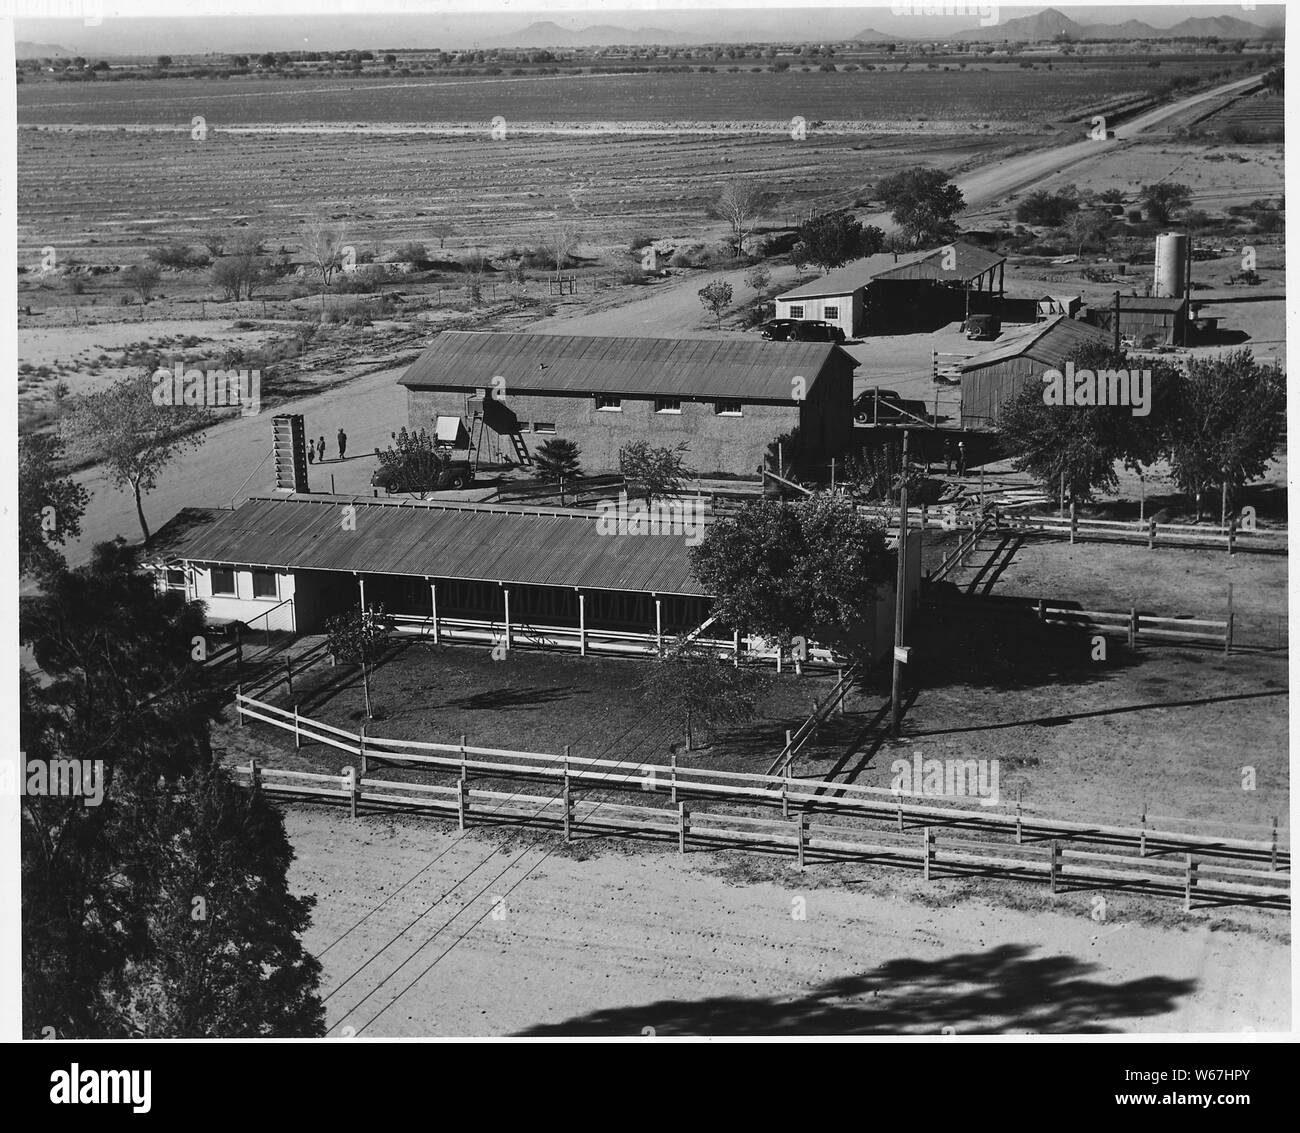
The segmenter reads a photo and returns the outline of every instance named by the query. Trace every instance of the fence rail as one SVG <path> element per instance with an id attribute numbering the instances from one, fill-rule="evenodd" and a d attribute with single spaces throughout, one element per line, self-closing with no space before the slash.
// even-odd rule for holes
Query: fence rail
<path id="1" fill-rule="evenodd" d="M 561 823 L 569 836 L 578 826 L 635 834 L 676 833 L 683 853 L 688 841 L 751 845 L 779 851 L 794 849 L 802 864 L 807 854 L 919 865 L 925 870 L 978 871 L 1046 879 L 1053 883 L 1127 885 L 1155 893 L 1177 891 L 1225 901 L 1252 901 L 1289 908 L 1289 850 L 1280 845 L 1275 822 L 1271 841 L 1180 833 L 1146 826 L 1115 826 L 1036 817 L 1003 806 L 969 809 L 945 799 L 914 800 L 886 788 L 804 779 L 784 777 L 680 766 L 674 756 L 667 765 L 580 757 L 474 746 L 371 736 L 326 724 L 240 693 L 235 701 L 238 714 L 293 733 L 299 747 L 305 738 L 357 757 L 360 767 L 335 776 L 258 767 L 256 761 L 237 771 L 272 793 L 344 800 L 354 813 L 367 802 L 456 812 L 462 829 L 472 815 L 483 820 Z M 575 810 L 574 789 L 645 792 L 667 797 L 668 806 L 645 806 L 584 798 L 575 805 L 591 807 L 585 816 Z M 469 786 L 470 776 L 560 784 L 560 795 L 525 795 Z M 455 784 L 427 784 L 369 777 L 371 770 L 388 766 L 421 768 L 455 774 Z M 728 812 L 691 812 L 691 802 L 700 800 L 782 808 L 781 820 Z M 924 829 L 926 842 L 918 851 L 915 829 Z M 889 829 L 865 828 L 850 823 L 875 822 Z M 1182 873 L 1167 857 L 1182 854 Z"/>
<path id="2" fill-rule="evenodd" d="M 348 804 L 353 817 L 367 804 L 454 815 L 462 831 L 472 823 L 523 823 L 561 828 L 567 842 L 578 832 L 676 838 L 681 854 L 691 845 L 794 853 L 801 869 L 809 861 L 864 861 L 920 869 L 927 881 L 938 876 L 992 875 L 1048 882 L 1054 894 L 1073 888 L 1126 888 L 1158 895 L 1181 896 L 1188 912 L 1198 900 L 1208 904 L 1248 903 L 1274 909 L 1289 909 L 1289 872 L 1231 867 L 1198 859 L 1194 851 L 1184 853 L 1181 861 L 1073 849 L 1056 839 L 1040 844 L 1011 843 L 995 844 L 944 834 L 928 823 L 913 831 L 866 830 L 814 821 L 811 812 L 802 811 L 779 818 L 693 810 L 686 800 L 678 800 L 674 808 L 575 798 L 567 778 L 560 795 L 537 795 L 470 787 L 464 776 L 454 784 L 433 785 L 360 777 L 350 768 L 341 775 L 314 774 L 259 767 L 255 760 L 233 770 L 251 786 L 282 797 L 330 800 Z"/>
<path id="3" fill-rule="evenodd" d="M 1237 525 L 1235 519 L 1226 526 L 1201 526 L 1182 524 L 1158 523 L 1154 518 L 1143 521 L 1114 521 L 1078 517 L 1073 512 L 1068 516 L 1004 514 L 999 517 L 1003 527 L 1068 537 L 1072 543 L 1081 539 L 1105 537 L 1110 540 L 1145 543 L 1150 549 L 1160 544 L 1223 546 L 1230 552 L 1246 551 L 1284 553 L 1288 546 L 1286 529 L 1248 530 Z"/>

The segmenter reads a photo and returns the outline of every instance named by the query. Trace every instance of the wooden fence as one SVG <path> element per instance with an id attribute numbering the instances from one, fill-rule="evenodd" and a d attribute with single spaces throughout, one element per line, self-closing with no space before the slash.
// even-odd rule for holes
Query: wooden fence
<path id="1" fill-rule="evenodd" d="M 785 745 L 768 770 L 768 776 L 782 775 L 791 767 L 798 754 L 815 736 L 818 730 L 834 712 L 844 713 L 844 702 L 851 690 L 859 669 L 856 665 L 845 671 L 841 671 L 837 683 L 822 701 L 814 701 L 812 713 L 794 733 L 787 731 Z"/>
<path id="2" fill-rule="evenodd" d="M 298 747 L 305 739 L 356 756 L 360 766 L 332 775 L 260 767 L 255 760 L 235 772 L 268 793 L 347 803 L 354 816 L 365 804 L 455 814 L 462 830 L 473 821 L 559 826 L 568 840 L 576 831 L 676 838 L 681 853 L 691 844 L 739 847 L 796 855 L 801 866 L 809 859 L 867 861 L 920 868 L 926 876 L 976 874 L 1047 881 L 1053 889 L 1106 887 L 1182 897 L 1189 910 L 1195 900 L 1289 908 L 1289 851 L 1280 846 L 1275 823 L 1272 842 L 1042 818 L 1004 807 L 965 809 L 949 800 L 916 801 L 885 788 L 679 766 L 675 758 L 665 765 L 580 757 L 470 746 L 404 740 L 353 733 L 240 694 L 236 703 L 238 714 L 293 733 Z M 469 786 L 470 776 L 556 783 L 559 795 L 531 795 Z M 432 784 L 371 777 L 371 769 L 385 766 L 414 767 L 456 775 L 455 783 Z M 575 798 L 575 789 L 652 793 L 667 797 L 665 806 L 634 805 L 609 799 Z M 692 809 L 692 799 L 781 808 L 782 818 Z"/>
<path id="3" fill-rule="evenodd" d="M 1032 615 L 1044 623 L 1095 631 L 1108 635 L 1125 637 L 1130 648 L 1136 648 L 1142 643 L 1179 643 L 1221 646 L 1226 656 L 1231 653 L 1234 635 L 1235 615 L 1230 611 L 1224 620 L 1159 616 L 1140 613 L 1135 607 L 1119 612 L 1085 610 L 1039 598 L 988 598 L 973 597 L 963 600 L 933 600 L 926 603 L 927 608 L 946 616 L 965 617 L 983 620 Z"/>
<path id="4" fill-rule="evenodd" d="M 999 517 L 1002 526 L 1015 530 L 1028 530 L 1068 537 L 1071 543 L 1084 539 L 1101 539 L 1140 543 L 1145 542 L 1149 549 L 1158 545 L 1181 546 L 1223 546 L 1230 554 L 1240 551 L 1287 553 L 1287 530 L 1248 530 L 1238 526 L 1235 518 L 1226 526 L 1202 526 L 1159 523 L 1154 519 L 1142 521 L 1112 521 L 1077 517 L 1072 506 L 1070 516 L 1026 515 L 1004 514 Z"/>

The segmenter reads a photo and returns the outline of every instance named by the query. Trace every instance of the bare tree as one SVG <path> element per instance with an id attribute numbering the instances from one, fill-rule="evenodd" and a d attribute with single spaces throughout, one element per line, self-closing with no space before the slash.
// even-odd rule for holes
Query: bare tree
<path id="1" fill-rule="evenodd" d="M 557 281 L 561 278 L 563 267 L 573 256 L 579 242 L 579 234 L 569 223 L 559 221 L 549 230 L 543 246 L 548 258 L 552 259 L 555 265 Z"/>
<path id="2" fill-rule="evenodd" d="M 214 228 L 205 231 L 200 238 L 200 242 L 208 251 L 214 260 L 220 258 L 224 250 L 227 238 L 224 232 Z"/>
<path id="3" fill-rule="evenodd" d="M 328 287 L 335 272 L 341 270 L 343 265 L 346 230 L 344 224 L 332 225 L 318 218 L 307 223 L 302 242 L 302 249 L 310 264 L 320 273 L 324 287 Z"/>
<path id="4" fill-rule="evenodd" d="M 717 196 L 708 206 L 706 212 L 711 218 L 724 220 L 731 230 L 733 247 L 737 256 L 744 255 L 744 242 L 751 234 L 758 219 L 770 212 L 771 200 L 769 193 L 754 182 L 746 180 L 734 180 L 724 185 Z"/>
<path id="5" fill-rule="evenodd" d="M 127 268 L 123 275 L 124 280 L 128 286 L 139 295 L 142 303 L 148 303 L 157 289 L 161 279 L 161 274 L 158 267 L 148 264 L 138 264 Z"/>

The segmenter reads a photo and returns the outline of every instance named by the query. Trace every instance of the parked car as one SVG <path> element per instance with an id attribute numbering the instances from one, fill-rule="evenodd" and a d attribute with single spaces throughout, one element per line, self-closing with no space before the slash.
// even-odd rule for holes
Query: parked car
<path id="1" fill-rule="evenodd" d="M 905 399 L 895 390 L 869 390 L 854 400 L 854 419 L 857 424 L 865 425 L 878 424 L 919 423 L 914 419 L 929 420 L 925 402 L 915 399 Z"/>
<path id="2" fill-rule="evenodd" d="M 964 327 L 965 335 L 968 340 L 990 340 L 995 339 L 1001 334 L 1001 325 L 999 316 L 991 314 L 977 314 L 969 317 L 966 321 Z"/>
<path id="3" fill-rule="evenodd" d="M 799 320 L 789 319 L 773 319 L 764 324 L 760 330 L 761 337 L 773 341 L 785 341 L 792 338 L 794 329 L 798 324 Z"/>
<path id="4" fill-rule="evenodd" d="M 846 338 L 844 331 L 834 324 L 821 320 L 800 320 L 797 325 L 796 332 L 792 337 L 800 341 L 811 341 L 839 343 L 843 343 Z"/>
<path id="5" fill-rule="evenodd" d="M 763 325 L 760 332 L 763 338 L 775 341 L 815 341 L 843 343 L 846 337 L 842 329 L 831 323 L 820 320 L 774 319 Z"/>
<path id="6" fill-rule="evenodd" d="M 439 476 L 436 487 L 423 490 L 461 490 L 472 485 L 474 480 L 473 468 L 469 462 L 457 460 L 448 463 Z M 390 493 L 401 493 L 413 490 L 402 483 L 396 475 L 381 467 L 373 473 L 371 479 L 372 487 L 383 489 Z"/>

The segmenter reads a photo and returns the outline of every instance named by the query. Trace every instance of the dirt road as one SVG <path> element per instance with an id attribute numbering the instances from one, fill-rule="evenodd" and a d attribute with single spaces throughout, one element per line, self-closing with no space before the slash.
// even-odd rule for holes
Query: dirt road
<path id="1" fill-rule="evenodd" d="M 500 845 L 472 831 L 462 839 L 441 824 L 378 815 L 351 820 L 336 810 L 287 808 L 286 826 L 298 856 L 291 875 L 295 890 L 320 896 L 306 944 L 322 961 L 330 1034 L 369 1036 L 559 1034 L 644 1035 L 836 1033 L 840 1034 L 1039 1033 L 1284 1030 L 1290 1018 L 1288 949 L 1250 935 L 1210 931 L 1206 916 L 1191 916 L 1185 928 L 1165 929 L 1089 920 L 1089 895 L 1059 897 L 1061 912 L 1021 912 L 971 900 L 947 904 L 943 882 L 932 882 L 924 904 L 840 888 L 816 888 L 792 868 L 783 883 L 731 884 L 718 876 L 716 854 L 623 853 L 607 849 L 582 861 L 581 842 L 567 852 L 552 837 L 528 833 Z"/>

